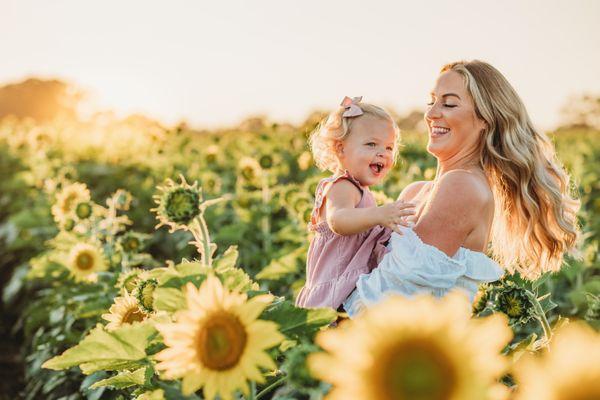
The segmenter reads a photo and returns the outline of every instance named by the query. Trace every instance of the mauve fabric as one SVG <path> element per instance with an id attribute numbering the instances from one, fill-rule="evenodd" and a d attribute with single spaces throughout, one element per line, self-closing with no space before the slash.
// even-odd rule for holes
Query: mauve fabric
<path id="1" fill-rule="evenodd" d="M 367 208 L 376 206 L 376 201 L 368 188 L 360 186 L 359 182 L 346 172 L 341 175 L 323 179 L 319 183 L 316 190 L 315 203 L 308 229 L 316 233 L 310 244 L 307 257 L 306 276 L 306 282 L 296 300 L 296 305 L 304 308 L 325 307 L 338 308 L 354 289 L 359 276 L 370 272 L 376 267 L 387 251 L 386 244 L 391 235 L 392 230 L 380 226 L 376 226 L 367 231 L 353 235 L 343 236 L 332 232 L 325 220 L 317 224 L 318 214 L 329 189 L 333 183 L 341 179 L 346 179 L 355 184 L 362 194 L 361 199 L 356 208 Z"/>

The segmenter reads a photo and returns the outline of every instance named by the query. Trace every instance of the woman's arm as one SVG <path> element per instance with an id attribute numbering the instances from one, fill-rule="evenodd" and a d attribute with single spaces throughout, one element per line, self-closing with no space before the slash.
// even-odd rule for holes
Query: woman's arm
<path id="1" fill-rule="evenodd" d="M 493 200 L 490 193 L 478 177 L 467 171 L 461 170 L 455 170 L 447 173 L 442 176 L 432 190 L 431 196 L 416 225 L 414 230 L 424 243 L 437 247 L 449 256 L 453 256 L 468 236 L 479 224 L 487 222 L 486 211 Z"/>

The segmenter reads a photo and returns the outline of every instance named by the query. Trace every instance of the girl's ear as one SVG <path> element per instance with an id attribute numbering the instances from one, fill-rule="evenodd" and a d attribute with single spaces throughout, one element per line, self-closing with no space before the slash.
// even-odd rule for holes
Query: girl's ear
<path id="1" fill-rule="evenodd" d="M 334 144 L 334 148 L 336 155 L 341 156 L 339 155 L 343 154 L 343 147 L 344 149 L 343 141 L 339 140 L 336 140 Z"/>

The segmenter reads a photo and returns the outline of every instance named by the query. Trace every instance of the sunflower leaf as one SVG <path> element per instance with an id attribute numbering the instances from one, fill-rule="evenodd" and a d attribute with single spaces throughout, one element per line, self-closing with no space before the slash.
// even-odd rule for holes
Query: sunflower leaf
<path id="1" fill-rule="evenodd" d="M 155 328 L 150 323 L 140 323 L 129 326 L 125 326 L 109 333 L 99 324 L 77 345 L 67 350 L 62 354 L 45 362 L 41 367 L 57 370 L 66 369 L 75 366 L 79 366 L 84 374 L 88 375 L 99 370 L 114 371 L 139 366 L 141 361 L 146 357 L 145 349 L 149 337 L 155 332 Z"/>
<path id="2" fill-rule="evenodd" d="M 174 312 L 178 310 L 182 309 L 186 307 L 186 303 L 185 296 L 182 290 L 174 288 L 168 287 L 159 287 L 154 290 L 153 296 L 154 298 L 153 307 L 156 309 L 162 311 Z"/>
<path id="3" fill-rule="evenodd" d="M 89 388 L 93 389 L 105 386 L 108 386 L 112 388 L 119 389 L 125 388 L 137 385 L 143 385 L 146 380 L 146 366 L 133 371 L 124 371 L 112 377 L 98 381 Z"/>
<path id="4" fill-rule="evenodd" d="M 230 246 L 223 254 L 222 256 L 214 260 L 213 261 L 213 268 L 219 273 L 235 267 L 239 254 L 238 249 L 237 251 L 237 246 Z"/>
<path id="5" fill-rule="evenodd" d="M 295 307 L 291 301 L 284 301 L 264 311 L 260 318 L 276 322 L 279 326 L 279 331 L 287 336 L 291 339 L 297 339 L 301 337 L 311 337 L 322 327 L 329 324 L 337 319 L 337 312 L 330 308 L 320 308 L 308 309 Z"/>

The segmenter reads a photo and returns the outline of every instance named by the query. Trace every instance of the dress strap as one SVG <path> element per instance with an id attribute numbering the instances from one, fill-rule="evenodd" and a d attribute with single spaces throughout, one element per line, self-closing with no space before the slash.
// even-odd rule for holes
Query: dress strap
<path id="1" fill-rule="evenodd" d="M 328 192 L 335 182 L 341 179 L 346 179 L 353 183 L 357 188 L 361 194 L 361 200 L 364 193 L 364 189 L 360 185 L 359 181 L 349 174 L 348 170 L 345 170 L 342 174 L 336 175 L 326 178 L 322 179 L 318 184 L 316 189 L 315 198 L 315 203 L 311 215 L 311 219 L 309 225 L 309 230 L 313 230 L 313 229 L 317 224 L 319 214 L 325 198 Z"/>

